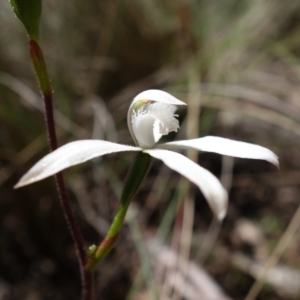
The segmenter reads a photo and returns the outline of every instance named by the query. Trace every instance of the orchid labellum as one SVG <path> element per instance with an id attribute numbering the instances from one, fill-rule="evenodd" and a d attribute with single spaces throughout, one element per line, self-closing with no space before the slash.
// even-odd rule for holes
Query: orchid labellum
<path id="1" fill-rule="evenodd" d="M 192 149 L 200 151 L 207 151 L 235 157 L 254 159 L 262 159 L 271 162 L 278 167 L 278 158 L 273 152 L 266 148 L 256 145 L 214 136 L 208 136 L 201 138 L 164 143 L 160 144 L 159 141 L 163 135 L 167 135 L 171 132 L 177 132 L 179 128 L 179 122 L 175 113 L 177 105 L 187 105 L 168 93 L 158 90 L 147 90 L 137 95 L 131 104 L 128 113 L 128 127 L 136 146 L 124 145 L 101 140 L 81 140 L 69 143 L 61 147 L 55 151 L 47 155 L 34 165 L 20 180 L 15 187 L 18 188 L 38 181 L 55 174 L 69 167 L 79 164 L 96 157 L 111 153 L 129 151 L 138 151 L 163 161 L 168 167 L 176 171 L 198 186 L 207 200 L 215 216 L 221 221 L 226 215 L 228 197 L 227 193 L 217 178 L 211 173 L 181 154 L 173 151 L 184 149 Z"/>

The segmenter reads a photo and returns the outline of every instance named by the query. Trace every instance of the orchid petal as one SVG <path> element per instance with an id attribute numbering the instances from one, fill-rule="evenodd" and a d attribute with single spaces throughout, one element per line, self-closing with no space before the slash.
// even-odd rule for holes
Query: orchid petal
<path id="1" fill-rule="evenodd" d="M 187 104 L 183 102 L 176 98 L 170 94 L 164 91 L 152 89 L 151 90 L 147 90 L 140 93 L 134 98 L 132 104 L 131 102 L 131 106 L 137 102 L 143 100 L 147 100 L 154 101 L 167 104 L 178 105 L 185 105 Z"/>
<path id="2" fill-rule="evenodd" d="M 17 188 L 36 182 L 55 174 L 69 167 L 79 164 L 96 157 L 111 153 L 126 151 L 140 151 L 140 148 L 131 146 L 123 145 L 106 141 L 100 140 L 82 140 L 69 143 L 61 147 L 47 155 L 34 165 L 20 180 L 14 187 Z"/>
<path id="3" fill-rule="evenodd" d="M 227 211 L 228 200 L 228 196 L 226 191 L 217 178 L 211 173 L 184 156 L 178 153 L 171 151 L 159 149 L 154 149 L 152 150 L 143 151 L 149 154 L 155 158 L 162 160 L 168 167 L 176 171 L 187 178 L 192 182 L 197 185 L 204 195 L 208 202 L 215 216 L 221 221 L 225 216 Z"/>
<path id="4" fill-rule="evenodd" d="M 220 137 L 210 136 L 206 136 L 206 137 L 194 139 L 186 140 L 171 142 L 156 146 L 165 149 L 192 149 L 217 153 L 222 155 L 226 155 L 235 157 L 253 159 L 260 159 L 268 161 L 273 164 L 279 167 L 279 163 L 278 158 L 272 151 L 264 147 L 257 145 L 244 142 L 236 141 Z"/>

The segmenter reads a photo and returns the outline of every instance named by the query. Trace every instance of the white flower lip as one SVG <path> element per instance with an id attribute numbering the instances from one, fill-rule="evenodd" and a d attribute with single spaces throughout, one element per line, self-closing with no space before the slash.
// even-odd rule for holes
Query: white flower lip
<path id="1" fill-rule="evenodd" d="M 157 102 L 151 102 L 143 105 L 136 110 L 133 109 L 131 124 L 134 137 L 138 144 L 141 148 L 146 149 L 153 148 L 155 145 L 163 135 L 166 135 L 173 131 L 177 132 L 180 127 L 179 121 L 175 118 L 179 116 L 173 113 L 178 109 L 173 105 Z"/>
<path id="2" fill-rule="evenodd" d="M 129 129 L 135 141 L 140 147 L 129 146 L 100 140 L 82 140 L 69 143 L 61 147 L 47 155 L 33 166 L 20 180 L 14 187 L 18 188 L 36 182 L 53 175 L 65 169 L 102 155 L 119 152 L 130 151 L 142 151 L 161 161 L 169 167 L 187 178 L 192 182 L 199 187 L 208 202 L 213 213 L 218 220 L 222 220 L 226 214 L 228 202 L 228 196 L 226 191 L 216 177 L 211 173 L 182 155 L 172 150 L 190 149 L 213 152 L 223 155 L 228 155 L 236 157 L 266 160 L 279 167 L 278 158 L 273 152 L 266 148 L 257 145 L 241 142 L 219 137 L 209 136 L 197 139 L 178 141 L 162 144 L 156 144 L 159 139 L 162 135 L 167 134 L 171 131 L 177 131 L 179 127 L 178 121 L 175 117 L 174 113 L 176 108 L 175 105 L 184 105 L 186 104 L 165 92 L 157 90 L 148 90 L 135 97 L 128 111 L 128 123 Z"/>

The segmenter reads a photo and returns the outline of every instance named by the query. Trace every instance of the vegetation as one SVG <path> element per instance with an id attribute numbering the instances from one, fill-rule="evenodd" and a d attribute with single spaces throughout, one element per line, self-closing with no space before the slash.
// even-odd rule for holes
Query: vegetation
<path id="1" fill-rule="evenodd" d="M 63 1 L 43 0 L 40 39 L 54 92 L 57 133 L 60 145 L 82 138 L 98 138 L 128 144 L 133 143 L 127 127 L 127 111 L 133 97 L 141 91 L 152 88 L 159 88 L 170 92 L 193 108 L 189 110 L 179 110 L 181 129 L 176 139 L 210 134 L 260 144 L 273 150 L 280 158 L 281 171 L 262 161 L 231 159 L 208 153 L 187 154 L 219 177 L 230 192 L 229 211 L 221 228 L 212 222 L 212 214 L 198 189 L 155 161 L 142 188 L 131 205 L 127 225 L 122 228 L 116 248 L 99 267 L 95 281 L 97 299 L 155 299 L 157 294 L 164 295 L 165 299 L 180 299 L 180 291 L 174 287 L 173 266 L 165 266 L 152 249 L 154 243 L 161 242 L 172 255 L 183 257 L 212 276 L 227 295 L 233 299 L 245 299 L 258 274 L 288 227 L 299 205 L 300 181 L 300 166 L 298 141 L 300 133 L 299 66 L 300 1 L 258 0 L 195 1 L 145 0 L 119 1 Z M 21 176 L 40 158 L 48 152 L 47 136 L 42 113 L 43 106 L 32 68 L 24 29 L 14 16 L 8 1 L 1 1 L 0 6 L 0 155 L 0 295 L 9 299 L 80 299 L 80 280 L 73 242 L 65 224 L 54 183 L 50 179 L 16 191 L 12 188 Z M 132 156 L 129 152 L 122 156 L 112 154 L 66 171 L 65 178 L 73 209 L 88 244 L 97 244 L 105 235 L 109 224 L 115 213 Z M 296 299 L 300 298 L 299 284 L 291 284 L 300 272 L 299 248 L 300 242 L 298 235 L 290 235 L 284 241 L 279 267 L 266 278 L 268 283 L 261 291 L 256 299 Z M 283 274 L 283 278 L 293 278 L 286 284 L 276 281 L 276 274 Z"/>

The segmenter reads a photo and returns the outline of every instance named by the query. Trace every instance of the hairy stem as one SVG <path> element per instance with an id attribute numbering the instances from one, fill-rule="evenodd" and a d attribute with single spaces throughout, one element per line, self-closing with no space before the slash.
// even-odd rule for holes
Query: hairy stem
<path id="1" fill-rule="evenodd" d="M 65 218 L 76 248 L 77 257 L 80 267 L 82 286 L 82 300 L 93 300 L 93 275 L 85 270 L 84 266 L 86 263 L 86 253 L 85 244 L 77 222 L 72 210 L 66 190 L 62 172 L 55 175 L 56 183 L 61 204 Z M 42 95 L 44 101 L 46 126 L 48 135 L 49 146 L 51 151 L 57 150 L 57 140 L 55 128 L 55 123 L 53 110 L 52 89 L 42 51 L 37 40 L 30 39 L 29 44 L 30 54 L 31 58 Z"/>

